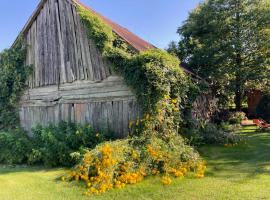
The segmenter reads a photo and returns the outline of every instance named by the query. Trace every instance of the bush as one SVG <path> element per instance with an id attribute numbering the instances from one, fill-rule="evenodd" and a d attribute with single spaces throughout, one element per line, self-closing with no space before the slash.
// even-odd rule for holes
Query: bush
<path id="1" fill-rule="evenodd" d="M 246 118 L 246 114 L 243 112 L 230 112 L 229 115 L 228 122 L 231 124 L 239 124 Z"/>
<path id="2" fill-rule="evenodd" d="M 32 147 L 32 144 L 30 139 L 24 131 L 20 130 L 15 130 L 11 132 L 0 132 L 0 163 L 5 164 L 12 164 L 10 165 L 17 164 L 22 164 L 26 163 Z"/>
<path id="3" fill-rule="evenodd" d="M 188 126 L 183 130 L 183 134 L 188 140 L 190 145 L 195 146 L 200 146 L 206 144 L 216 144 L 220 145 L 229 144 L 235 144 L 240 142 L 241 141 L 241 137 L 240 136 L 235 134 L 235 133 L 240 127 L 236 124 L 224 123 L 224 122 L 219 125 L 217 125 L 213 123 L 209 123 L 201 124 L 198 127 L 198 123 L 192 122 L 192 119 L 188 124 Z"/>
<path id="4" fill-rule="evenodd" d="M 200 132 L 203 138 L 203 142 L 206 144 L 235 144 L 240 142 L 241 140 L 240 136 L 237 135 L 232 132 L 228 132 L 223 130 L 222 128 L 217 126 L 217 125 L 210 123 L 209 123 L 205 125 L 207 126 L 202 127 Z"/>
<path id="5" fill-rule="evenodd" d="M 32 130 L 33 134 L 33 137 L 28 137 L 27 133 L 19 129 L 7 132 L 0 132 L 0 163 L 5 164 L 25 164 L 34 165 L 38 164 L 52 167 L 61 166 L 73 166 L 81 159 L 81 155 L 88 149 L 94 148 L 98 144 L 106 140 L 113 139 L 108 135 L 95 132 L 90 125 L 81 125 L 73 123 L 68 123 L 62 122 L 57 125 L 50 125 L 47 127 L 38 126 Z"/>
<path id="6" fill-rule="evenodd" d="M 46 127 L 39 126 L 33 129 L 33 146 L 32 152 L 29 157 L 29 164 L 42 164 L 53 167 L 58 166 L 72 166 L 77 162 L 76 157 L 73 153 L 77 151 L 82 150 L 85 148 L 94 148 L 98 144 L 105 140 L 105 135 L 95 132 L 90 125 L 81 125 L 73 123 L 68 123 L 62 122 L 58 125 L 50 125 Z"/>
<path id="7" fill-rule="evenodd" d="M 122 188 L 129 184 L 134 184 L 141 181 L 147 176 L 162 174 L 162 182 L 166 185 L 171 183 L 171 177 L 184 177 L 189 172 L 193 171 L 196 177 L 201 178 L 204 176 L 205 165 L 204 164 L 197 153 L 190 147 L 184 144 L 182 137 L 178 136 L 173 136 L 167 142 L 157 136 L 147 137 L 140 136 L 130 139 L 120 140 L 112 142 L 107 142 L 100 145 L 91 151 L 87 152 L 79 165 L 77 165 L 73 171 L 71 171 L 69 175 L 62 177 L 62 180 L 80 180 L 84 181 L 88 188 L 86 195 L 103 193 L 113 188 Z"/>
<path id="8" fill-rule="evenodd" d="M 4 50 L 3 52 L 0 52 L 0 112 L 0 129 L 15 128 L 19 123 L 19 117 L 18 106 L 20 98 L 23 92 L 26 87 L 26 81 L 31 70 L 31 66 L 25 66 L 26 50 L 23 45 L 21 38 L 11 49 Z"/>
<path id="9" fill-rule="evenodd" d="M 225 122 L 229 122 L 231 124 L 240 124 L 242 120 L 244 120 L 246 117 L 246 113 L 242 112 L 231 111 L 227 110 L 222 110 L 215 114 L 214 119 L 213 117 L 213 122 L 220 124 L 221 123 Z"/>
<path id="10" fill-rule="evenodd" d="M 257 118 L 258 117 L 259 117 L 263 119 L 268 121 L 270 118 L 270 94 L 266 94 L 268 95 L 264 95 L 260 101 L 256 109 Z"/>

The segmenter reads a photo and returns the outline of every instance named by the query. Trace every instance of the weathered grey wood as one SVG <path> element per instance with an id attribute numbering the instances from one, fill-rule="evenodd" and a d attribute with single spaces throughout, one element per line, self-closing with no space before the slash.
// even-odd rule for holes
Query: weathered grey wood
<path id="1" fill-rule="evenodd" d="M 62 11 L 59 10 L 59 6 L 57 2 L 55 2 L 56 15 L 57 29 L 59 42 L 60 54 L 60 81 L 61 83 L 65 83 L 67 81 L 66 78 L 65 64 L 64 49 L 62 34 L 62 32 L 60 24 L 60 17 L 57 17 L 61 15 L 58 13 Z"/>
<path id="2" fill-rule="evenodd" d="M 83 123 L 90 123 L 96 131 L 115 132 L 117 137 L 125 137 L 129 131 L 129 123 L 137 118 L 140 114 L 139 106 L 137 105 L 135 96 L 131 89 L 125 84 L 122 77 L 115 75 L 109 63 L 104 59 L 93 41 L 87 34 L 87 29 L 80 19 L 73 2 L 68 0 L 44 0 L 41 7 L 38 8 L 38 12 L 31 21 L 30 25 L 27 25 L 25 31 L 25 41 L 27 45 L 27 54 L 25 62 L 29 65 L 33 65 L 33 72 L 29 77 L 28 81 L 29 89 L 26 91 L 21 100 L 20 117 L 22 127 L 29 131 L 38 124 L 47 125 L 52 122 L 56 124 L 62 121 Z"/>

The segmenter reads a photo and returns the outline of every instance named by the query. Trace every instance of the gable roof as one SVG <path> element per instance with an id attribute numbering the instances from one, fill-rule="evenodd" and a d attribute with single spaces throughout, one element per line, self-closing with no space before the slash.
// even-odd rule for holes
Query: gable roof
<path id="1" fill-rule="evenodd" d="M 111 27 L 113 31 L 136 50 L 140 52 L 143 51 L 156 48 L 155 46 L 144 40 L 139 37 L 125 28 L 105 17 L 95 11 L 89 7 L 85 5 L 78 0 L 67 0 L 70 2 L 74 4 L 74 5 L 78 5 L 82 6 L 93 13 L 100 17 L 106 23 Z M 33 14 L 31 16 L 22 30 L 19 35 L 23 34 L 28 31 L 31 26 L 41 11 L 44 5 L 48 0 L 41 0 Z M 18 37 L 15 42 L 15 44 L 18 39 Z"/>

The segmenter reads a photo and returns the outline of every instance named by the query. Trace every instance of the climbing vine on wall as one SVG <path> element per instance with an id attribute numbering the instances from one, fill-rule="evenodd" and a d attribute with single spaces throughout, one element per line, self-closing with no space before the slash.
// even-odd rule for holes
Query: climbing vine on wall
<path id="1" fill-rule="evenodd" d="M 186 93 L 188 89 L 188 83 L 187 78 L 179 66 L 180 62 L 177 58 L 164 51 L 158 49 L 154 49 L 143 52 L 139 52 L 135 53 L 130 50 L 129 45 L 114 45 L 118 44 L 119 38 L 103 20 L 95 14 L 81 6 L 78 6 L 77 9 L 80 16 L 87 29 L 89 38 L 93 39 L 101 52 L 113 65 L 116 72 L 120 73 L 124 78 L 126 82 L 135 92 L 139 103 L 143 110 L 144 118 L 130 125 L 135 132 L 147 134 L 157 134 L 160 136 L 165 137 L 173 133 L 177 133 L 179 128 L 179 124 L 181 120 L 180 110 L 186 98 Z"/>
<path id="2" fill-rule="evenodd" d="M 13 128 L 18 124 L 19 117 L 18 116 L 18 105 L 23 91 L 26 85 L 25 84 L 31 67 L 26 67 L 24 64 L 26 54 L 26 50 L 23 46 L 21 41 L 19 41 L 11 48 L 4 51 L 0 53 L 0 108 L 0 129 L 4 129 Z"/>

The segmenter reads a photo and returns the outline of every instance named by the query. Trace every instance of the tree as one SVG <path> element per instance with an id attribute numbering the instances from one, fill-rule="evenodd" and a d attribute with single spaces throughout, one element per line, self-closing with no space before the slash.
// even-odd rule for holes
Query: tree
<path id="1" fill-rule="evenodd" d="M 175 54 L 182 60 L 188 63 L 193 70 L 210 82 L 215 93 L 227 101 L 229 97 L 233 96 L 237 110 L 241 110 L 241 108 L 245 92 L 250 87 L 265 86 L 269 83 L 270 53 L 270 2 L 267 0 L 207 0 L 190 13 L 189 17 L 177 31 L 181 38 L 179 43 L 171 43 L 169 47 L 168 51 Z"/>

